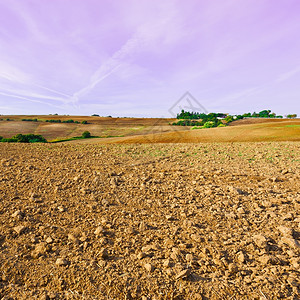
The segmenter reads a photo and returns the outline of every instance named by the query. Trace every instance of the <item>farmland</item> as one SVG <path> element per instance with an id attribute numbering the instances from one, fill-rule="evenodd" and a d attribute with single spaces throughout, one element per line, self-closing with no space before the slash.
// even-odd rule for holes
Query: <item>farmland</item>
<path id="1" fill-rule="evenodd" d="M 238 299 L 296 299 L 299 295 L 299 251 L 300 225 L 299 212 L 300 198 L 299 189 L 300 169 L 299 142 L 258 142 L 260 143 L 118 144 L 114 145 L 69 143 L 61 144 L 0 144 L 0 200 L 0 269 L 1 273 L 0 294 L 3 299 L 227 299 L 233 298 Z"/>
<path id="2" fill-rule="evenodd" d="M 13 121 L 0 121 L 0 134 L 7 137 L 17 134 L 43 134 L 48 140 L 80 136 L 85 129 L 102 138 L 84 139 L 52 144 L 0 143 L 0 298 L 5 299 L 237 299 L 298 299 L 300 295 L 299 286 L 300 270 L 300 195 L 299 191 L 300 173 L 300 120 L 241 120 L 224 128 L 196 129 L 168 125 L 172 119 L 145 119 L 82 117 L 56 116 L 62 120 L 87 120 L 88 124 L 20 121 L 23 117 L 9 116 Z"/>

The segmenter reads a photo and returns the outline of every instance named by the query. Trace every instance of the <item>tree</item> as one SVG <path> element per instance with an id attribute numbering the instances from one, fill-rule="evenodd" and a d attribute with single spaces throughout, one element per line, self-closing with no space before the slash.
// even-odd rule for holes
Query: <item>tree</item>
<path id="1" fill-rule="evenodd" d="M 88 131 L 86 131 L 82 133 L 82 137 L 85 138 L 90 138 L 91 137 L 91 133 Z"/>
<path id="2" fill-rule="evenodd" d="M 233 116 L 229 115 L 225 118 L 226 123 L 234 122 L 233 121 Z"/>
<path id="3" fill-rule="evenodd" d="M 297 117 L 297 114 L 291 114 L 287 115 L 287 118 L 293 119 Z"/>

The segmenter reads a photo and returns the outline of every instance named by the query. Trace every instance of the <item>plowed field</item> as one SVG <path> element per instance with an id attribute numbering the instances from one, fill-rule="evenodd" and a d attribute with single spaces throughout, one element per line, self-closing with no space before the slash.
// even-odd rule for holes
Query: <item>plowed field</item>
<path id="1" fill-rule="evenodd" d="M 78 144 L 0 144 L 0 299 L 226 299 L 300 299 L 300 215 L 300 142 L 263 142 L 258 143 L 225 143 L 116 145 Z"/>

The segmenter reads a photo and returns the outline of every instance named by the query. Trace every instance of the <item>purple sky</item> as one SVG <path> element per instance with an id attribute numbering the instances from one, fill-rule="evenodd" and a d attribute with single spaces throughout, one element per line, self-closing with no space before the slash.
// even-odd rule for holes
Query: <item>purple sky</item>
<path id="1" fill-rule="evenodd" d="M 279 114 L 300 113 L 300 0 L 292 0 L 135 0 L 0 0 L 0 114 L 48 114 L 53 113 L 83 115 L 94 114 L 120 116 L 170 116 L 168 110 L 187 90 L 209 111 L 237 113 L 270 109 Z"/>

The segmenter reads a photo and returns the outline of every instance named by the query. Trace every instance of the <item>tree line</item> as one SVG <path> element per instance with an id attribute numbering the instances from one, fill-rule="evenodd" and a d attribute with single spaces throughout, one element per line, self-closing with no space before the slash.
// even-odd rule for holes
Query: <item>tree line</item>
<path id="1" fill-rule="evenodd" d="M 234 121 L 239 120 L 246 118 L 283 118 L 283 116 L 277 115 L 270 110 L 263 110 L 257 113 L 256 112 L 250 113 L 245 113 L 241 115 L 231 115 L 223 113 L 208 113 L 208 114 L 196 112 L 191 112 L 183 110 L 177 114 L 177 118 L 179 121 L 172 123 L 172 125 L 183 126 L 201 126 L 204 128 L 218 127 L 222 127 Z M 290 114 L 285 117 L 290 118 L 296 118 L 298 114 Z"/>

